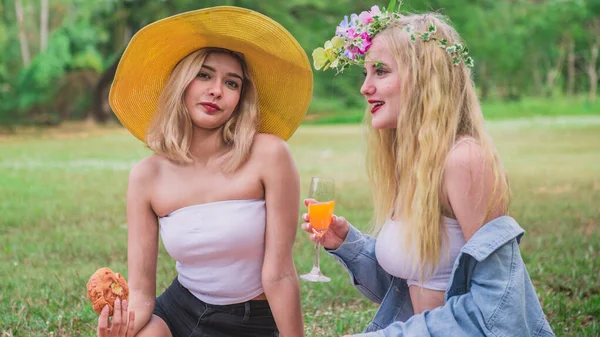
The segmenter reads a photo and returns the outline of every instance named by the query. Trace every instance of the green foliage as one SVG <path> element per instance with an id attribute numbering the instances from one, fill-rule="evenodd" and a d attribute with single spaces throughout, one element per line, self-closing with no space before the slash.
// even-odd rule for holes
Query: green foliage
<path id="1" fill-rule="evenodd" d="M 254 0 L 206 0 L 201 2 L 190 0 L 151 1 L 137 0 L 60 0 L 50 1 L 50 19 L 48 48 L 42 52 L 39 47 L 40 27 L 40 2 L 24 0 L 25 30 L 32 56 L 30 65 L 24 67 L 20 52 L 19 34 L 13 1 L 1 0 L 0 5 L 0 67 L 0 124 L 28 119 L 44 110 L 51 113 L 56 84 L 74 71 L 91 70 L 100 73 L 110 68 L 121 54 L 131 35 L 147 24 L 170 15 L 200 8 L 221 5 L 230 5 L 244 7 L 258 11 L 278 21 L 296 37 L 310 58 L 313 50 L 332 37 L 343 16 L 369 9 L 375 4 L 381 8 L 392 5 L 390 1 L 320 0 L 258 1 Z M 402 1 L 403 13 L 434 11 L 448 16 L 465 41 L 465 52 L 453 54 L 456 62 L 474 63 L 474 79 L 482 91 L 482 98 L 517 99 L 528 96 L 564 94 L 566 85 L 567 69 L 566 55 L 568 43 L 574 43 L 575 94 L 582 94 L 589 89 L 588 65 L 591 45 L 600 32 L 594 28 L 600 18 L 600 0 L 550 0 L 546 1 L 522 0 L 509 1 L 427 0 L 423 1 Z M 314 96 L 310 114 L 328 116 L 348 110 L 362 111 L 362 99 L 355 94 L 363 81 L 359 73 L 347 68 L 342 79 L 335 79 L 332 72 L 314 71 Z M 322 109 L 333 101 L 339 102 L 331 111 Z M 427 39 L 435 34 L 430 30 L 420 37 Z"/>
<path id="2" fill-rule="evenodd" d="M 55 84 L 64 73 L 64 72 L 71 59 L 70 41 L 66 35 L 58 33 L 53 35 L 48 46 L 48 49 L 34 58 L 29 66 L 21 71 L 17 87 L 18 95 L 17 107 L 21 112 L 37 105 L 48 104 L 54 94 Z"/>

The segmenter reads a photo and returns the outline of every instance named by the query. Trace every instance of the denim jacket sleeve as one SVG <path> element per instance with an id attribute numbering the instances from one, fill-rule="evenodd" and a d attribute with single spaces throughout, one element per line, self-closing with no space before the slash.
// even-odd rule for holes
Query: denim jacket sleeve
<path id="1" fill-rule="evenodd" d="M 376 241 L 373 237 L 363 234 L 351 225 L 345 241 L 335 250 L 326 250 L 336 258 L 348 272 L 354 286 L 365 296 L 372 301 L 380 304 L 391 284 L 393 277 L 385 271 L 378 263 L 375 256 L 375 245 Z"/>
<path id="2" fill-rule="evenodd" d="M 542 310 L 521 257 L 517 240 L 513 239 L 482 260 L 464 253 L 457 262 L 468 265 L 460 269 L 469 274 L 470 281 L 465 288 L 448 298 L 443 306 L 413 316 L 405 322 L 395 322 L 383 329 L 377 331 L 352 335 L 356 337 L 445 336 L 554 336 Z"/>

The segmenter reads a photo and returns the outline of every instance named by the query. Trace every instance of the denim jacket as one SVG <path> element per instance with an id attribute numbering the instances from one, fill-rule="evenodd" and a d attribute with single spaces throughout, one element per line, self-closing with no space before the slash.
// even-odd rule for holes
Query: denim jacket
<path id="1" fill-rule="evenodd" d="M 365 333 L 353 335 L 360 337 L 434 336 L 504 336 L 508 337 L 529 336 L 555 336 L 544 314 L 521 256 L 518 245 L 524 231 L 512 217 L 504 216 L 491 221 L 478 230 L 464 246 L 455 261 L 448 285 L 445 293 L 443 306 L 414 315 L 406 280 L 394 277 L 384 271 L 377 261 L 375 254 L 375 238 L 361 233 L 352 225 L 345 240 L 337 250 L 328 250 L 344 267 L 349 273 L 352 282 L 361 293 L 380 306 L 373 320 L 367 327 Z"/>

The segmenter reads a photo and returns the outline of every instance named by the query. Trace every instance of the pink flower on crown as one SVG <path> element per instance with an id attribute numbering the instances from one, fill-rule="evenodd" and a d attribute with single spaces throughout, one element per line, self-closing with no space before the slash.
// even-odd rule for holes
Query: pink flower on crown
<path id="1" fill-rule="evenodd" d="M 356 33 L 355 28 L 350 28 L 346 30 L 346 37 L 351 40 L 355 38 L 358 34 Z"/>
<path id="2" fill-rule="evenodd" d="M 370 12 L 364 11 L 359 14 L 359 19 L 365 24 L 369 24 L 372 20 L 373 22 L 373 18 Z"/>
<path id="3" fill-rule="evenodd" d="M 371 39 L 367 32 L 364 32 L 358 35 L 357 35 L 352 39 L 351 43 L 347 48 L 351 55 L 352 55 L 351 59 L 354 59 L 354 54 L 364 55 L 367 52 L 371 45 Z"/>
<path id="4" fill-rule="evenodd" d="M 381 12 L 378 6 L 372 6 L 370 12 L 371 15 L 374 16 L 380 14 Z"/>

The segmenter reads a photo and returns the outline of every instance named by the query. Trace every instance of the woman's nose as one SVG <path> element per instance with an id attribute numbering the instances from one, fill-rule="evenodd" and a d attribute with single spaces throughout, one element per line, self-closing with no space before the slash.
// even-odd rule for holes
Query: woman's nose
<path id="1" fill-rule="evenodd" d="M 360 89 L 360 91 L 362 95 L 367 96 L 371 95 L 375 93 L 375 88 L 370 82 L 368 79 L 365 79 Z"/>
<path id="2" fill-rule="evenodd" d="M 222 93 L 222 90 L 221 85 L 215 82 L 210 86 L 208 90 L 208 94 L 213 97 L 221 97 Z"/>

